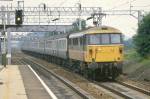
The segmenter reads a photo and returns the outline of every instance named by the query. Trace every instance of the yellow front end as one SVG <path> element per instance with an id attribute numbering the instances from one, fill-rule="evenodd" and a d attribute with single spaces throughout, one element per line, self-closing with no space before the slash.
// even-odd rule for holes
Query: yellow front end
<path id="1" fill-rule="evenodd" d="M 88 62 L 93 62 L 91 61 L 100 62 L 122 62 L 123 60 L 123 45 L 121 44 L 118 44 L 114 45 L 89 45 L 88 44 L 87 49 L 85 53 L 85 61 Z"/>

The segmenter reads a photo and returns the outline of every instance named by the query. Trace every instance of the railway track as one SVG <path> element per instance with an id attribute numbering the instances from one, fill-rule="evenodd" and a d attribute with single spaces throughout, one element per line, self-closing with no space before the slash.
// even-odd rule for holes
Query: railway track
<path id="1" fill-rule="evenodd" d="M 115 93 L 120 96 L 126 99 L 150 99 L 150 92 L 146 90 L 136 87 L 132 85 L 131 85 L 118 81 L 114 82 L 104 82 L 98 83 L 100 82 L 94 82 L 97 84 L 102 87 L 107 89 L 108 90 L 109 90 L 114 93 Z"/>
<path id="2" fill-rule="evenodd" d="M 73 91 L 75 92 L 73 93 L 75 93 L 78 94 L 73 96 L 77 98 L 70 98 L 68 99 L 74 99 L 78 98 L 76 99 L 96 99 L 88 93 L 78 87 L 77 86 L 66 79 L 65 79 L 51 71 L 46 68 L 40 64 L 35 63 L 32 61 L 26 60 L 28 59 L 24 59 L 20 61 L 22 62 L 21 63 L 25 65 L 29 64 L 33 69 L 39 72 L 40 71 L 41 72 L 42 70 L 42 73 L 47 73 L 46 76 L 52 75 L 54 77 L 60 81 L 62 82 L 60 83 L 62 83 L 68 87 Z M 61 98 L 63 99 L 62 96 Z"/>
<path id="3" fill-rule="evenodd" d="M 121 81 L 115 81 L 118 83 L 122 85 L 130 88 L 140 92 L 142 93 L 150 96 L 150 89 L 148 90 L 146 90 L 142 88 L 129 84 Z M 148 85 L 147 84 L 147 86 L 148 86 Z"/>
<path id="4" fill-rule="evenodd" d="M 118 82 L 96 82 L 94 81 L 95 86 L 96 84 L 101 87 L 107 90 L 108 91 L 110 91 L 115 94 L 123 98 L 134 99 L 150 99 L 150 95 L 149 91 L 147 91 L 137 87 L 124 83 L 120 82 L 116 81 Z M 45 63 L 42 67 L 43 68 L 47 70 L 45 71 L 50 71 L 48 70 L 44 67 Z M 42 63 L 38 62 L 38 66 L 40 65 L 41 67 L 41 64 Z M 37 60 L 32 60 L 35 61 Z M 61 76 L 60 78 L 62 78 Z M 119 97 L 118 99 L 120 99 Z M 31 62 L 31 59 L 30 60 Z"/>

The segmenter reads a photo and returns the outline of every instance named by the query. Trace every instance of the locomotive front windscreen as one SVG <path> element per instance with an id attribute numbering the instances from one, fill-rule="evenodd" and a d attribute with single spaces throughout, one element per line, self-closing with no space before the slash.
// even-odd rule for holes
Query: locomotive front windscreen
<path id="1" fill-rule="evenodd" d="M 107 34 L 93 34 L 87 35 L 87 40 L 89 45 L 93 45 L 91 44 L 96 45 L 100 45 L 103 44 L 101 45 L 110 44 L 121 44 L 122 43 L 122 39 L 121 34 L 117 33 L 118 34 L 114 33 L 110 34 L 111 33 Z"/>

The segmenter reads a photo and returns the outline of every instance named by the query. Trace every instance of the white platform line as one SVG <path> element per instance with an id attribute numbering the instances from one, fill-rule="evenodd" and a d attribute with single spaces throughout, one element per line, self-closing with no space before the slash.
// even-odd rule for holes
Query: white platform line
<path id="1" fill-rule="evenodd" d="M 35 75 L 39 80 L 48 93 L 52 98 L 53 99 L 58 99 L 56 96 L 49 88 L 44 82 L 38 75 L 32 68 L 30 65 L 27 65 L 30 69 Z"/>

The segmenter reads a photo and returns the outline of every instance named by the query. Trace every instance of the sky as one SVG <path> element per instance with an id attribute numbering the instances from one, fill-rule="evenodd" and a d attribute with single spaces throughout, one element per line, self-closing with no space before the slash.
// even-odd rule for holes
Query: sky
<path id="1" fill-rule="evenodd" d="M 24 2 L 25 6 L 36 7 L 41 3 L 45 3 L 47 6 L 54 7 L 70 7 L 77 6 L 77 4 L 75 3 L 81 2 L 82 6 L 85 7 L 102 7 L 103 10 L 129 10 L 130 8 L 130 1 L 132 6 L 133 6 L 132 9 L 137 10 L 143 10 L 147 12 L 150 12 L 150 0 L 24 0 Z M 118 28 L 119 29 L 122 31 L 126 38 L 126 39 L 131 37 L 136 34 L 137 28 L 137 19 L 131 16 L 107 16 L 103 18 L 103 25 L 106 25 Z M 9 2 L 7 1 L 3 1 L 3 2 L 0 0 L 0 6 L 3 5 L 10 5 L 11 2 L 13 6 L 17 6 L 17 2 L 15 2 L 19 0 L 14 0 Z M 91 24 L 89 23 L 88 23 L 89 25 Z"/>

